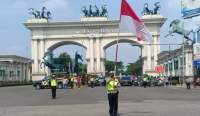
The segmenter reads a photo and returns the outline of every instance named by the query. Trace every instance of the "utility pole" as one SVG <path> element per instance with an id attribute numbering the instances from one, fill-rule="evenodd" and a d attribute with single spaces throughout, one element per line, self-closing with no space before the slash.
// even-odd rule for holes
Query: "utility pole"
<path id="1" fill-rule="evenodd" d="M 185 57 L 185 40 L 183 36 L 183 40 L 182 51 L 182 57 L 183 55 L 182 59 L 183 63 L 182 61 L 182 78 L 183 79 L 179 80 L 179 83 L 181 80 L 181 83 L 183 82 L 185 75 L 185 64 L 186 66 Z M 182 85 L 182 84 L 181 84 L 181 85 Z"/>

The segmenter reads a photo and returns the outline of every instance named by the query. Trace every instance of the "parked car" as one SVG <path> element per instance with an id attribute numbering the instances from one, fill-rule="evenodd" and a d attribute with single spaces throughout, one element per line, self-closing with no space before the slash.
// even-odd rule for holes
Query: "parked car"
<path id="1" fill-rule="evenodd" d="M 95 84 L 98 86 L 105 86 L 106 84 L 106 79 L 103 77 L 98 77 L 96 80 Z"/>
<path id="2" fill-rule="evenodd" d="M 123 76 L 125 77 L 121 77 L 120 82 L 121 86 L 132 86 L 133 85 L 132 80 L 130 76 Z"/>
<path id="3" fill-rule="evenodd" d="M 47 76 L 45 76 L 42 80 L 34 81 L 33 81 L 32 85 L 33 83 L 33 87 L 35 87 L 37 89 L 41 89 L 50 88 L 50 83 L 51 77 Z M 63 87 L 63 83 L 62 78 L 56 78 L 57 82 L 57 87 L 58 89 L 62 89 Z"/>
<path id="4" fill-rule="evenodd" d="M 35 89 L 40 89 L 49 88 L 50 86 L 50 77 L 47 76 L 42 79 L 43 80 L 33 81 L 32 85 L 33 83 L 33 87 L 37 88 Z"/>

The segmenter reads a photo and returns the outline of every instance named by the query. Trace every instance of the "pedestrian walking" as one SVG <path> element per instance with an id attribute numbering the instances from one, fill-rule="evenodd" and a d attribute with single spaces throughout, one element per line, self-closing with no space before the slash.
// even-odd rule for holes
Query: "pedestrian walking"
<path id="1" fill-rule="evenodd" d="M 63 80 L 63 88 L 66 89 L 67 89 L 68 85 L 68 81 L 67 77 L 64 77 Z"/>
<path id="2" fill-rule="evenodd" d="M 119 90 L 118 92 L 119 81 L 113 76 L 115 75 L 111 75 L 111 76 L 107 83 L 107 90 L 109 105 L 109 112 L 110 116 L 117 116 L 118 112 L 118 98 Z"/>
<path id="3" fill-rule="evenodd" d="M 51 89 L 52 95 L 52 99 L 55 99 L 56 98 L 56 94 L 57 82 L 55 78 L 55 75 L 52 75 L 51 84 Z"/>
<path id="4" fill-rule="evenodd" d="M 168 77 L 164 77 L 165 88 L 166 86 L 167 88 L 169 84 L 169 80 Z"/>
<path id="5" fill-rule="evenodd" d="M 191 89 L 191 86 L 190 88 L 191 84 L 191 81 L 189 77 L 186 77 L 185 81 L 186 83 L 187 89 Z"/>
<path id="6" fill-rule="evenodd" d="M 81 83 L 81 79 L 80 74 L 77 78 L 77 86 L 80 90 Z"/>
<path id="7" fill-rule="evenodd" d="M 95 78 L 91 76 L 90 78 L 90 82 L 91 86 L 90 84 L 91 88 L 93 88 L 95 83 L 94 82 L 95 79 L 93 79 Z"/>
<path id="8" fill-rule="evenodd" d="M 143 87 L 146 88 L 147 84 L 147 77 L 144 77 L 143 80 Z"/>
<path id="9" fill-rule="evenodd" d="M 74 78 L 72 76 L 70 79 L 70 86 L 72 90 L 74 87 Z"/>

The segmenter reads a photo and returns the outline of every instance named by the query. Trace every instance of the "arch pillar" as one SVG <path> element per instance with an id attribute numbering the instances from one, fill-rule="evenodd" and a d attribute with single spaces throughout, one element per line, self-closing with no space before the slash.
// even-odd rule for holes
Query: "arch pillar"
<path id="1" fill-rule="evenodd" d="M 40 65 L 42 61 L 45 51 L 45 42 L 44 41 L 46 40 L 42 39 L 40 41 L 40 48 L 39 52 L 40 56 L 39 54 L 40 58 L 40 61 L 39 66 L 40 72 L 45 74 L 45 67 L 42 66 L 41 68 Z"/>
<path id="2" fill-rule="evenodd" d="M 89 57 L 90 63 L 90 72 L 93 73 L 94 71 L 94 38 L 92 37 L 88 39 L 90 39 L 89 45 L 90 47 L 89 46 L 90 54 L 90 59 Z"/>
<path id="3" fill-rule="evenodd" d="M 105 74 L 105 50 L 103 49 L 101 49 L 101 56 L 100 61 L 101 65 L 100 69 L 101 67 L 100 71 L 104 76 Z"/>
<path id="4" fill-rule="evenodd" d="M 96 38 L 96 72 L 101 72 L 101 56 L 100 43 L 100 38 Z"/>
<path id="5" fill-rule="evenodd" d="M 33 38 L 32 41 L 32 57 L 33 61 L 32 66 L 32 78 L 33 76 L 32 80 L 34 80 L 32 81 L 39 80 L 45 76 L 45 71 L 44 67 L 42 70 L 40 66 L 40 65 L 43 55 L 45 47 L 44 46 L 45 42 L 44 44 L 44 40 L 39 38 L 40 39 L 36 38 L 38 39 Z"/>
<path id="6" fill-rule="evenodd" d="M 145 15 L 141 18 L 144 20 L 145 24 L 150 31 L 150 32 L 152 36 L 152 40 L 150 40 L 149 44 L 145 45 L 143 51 L 144 55 L 143 59 L 144 59 L 143 63 L 144 61 L 143 73 L 145 73 L 149 75 L 155 76 L 159 75 L 154 71 L 155 68 L 158 64 L 158 55 L 160 52 L 160 29 L 166 20 L 167 19 L 160 15 Z"/>
<path id="7" fill-rule="evenodd" d="M 39 72 L 38 67 L 38 41 L 39 40 L 35 39 L 33 40 L 32 41 L 32 59 L 34 60 L 32 64 L 33 70 L 32 68 L 33 73 L 38 73 Z"/>

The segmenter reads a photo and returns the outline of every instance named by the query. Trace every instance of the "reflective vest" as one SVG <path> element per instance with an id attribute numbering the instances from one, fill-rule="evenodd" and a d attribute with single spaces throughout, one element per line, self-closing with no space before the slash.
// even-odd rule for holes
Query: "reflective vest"
<path id="1" fill-rule="evenodd" d="M 144 79 L 143 77 L 143 81 L 145 81 L 146 82 L 147 80 L 146 76 Z"/>
<path id="2" fill-rule="evenodd" d="M 118 81 L 114 80 L 110 80 L 107 84 L 107 92 L 110 93 L 114 93 L 118 92 L 118 83 L 119 85 Z"/>
<path id="3" fill-rule="evenodd" d="M 57 84 L 56 79 L 51 79 L 51 86 L 57 86 Z"/>
<path id="4" fill-rule="evenodd" d="M 90 81 L 93 82 L 94 80 L 94 78 L 90 78 Z"/>
<path id="5" fill-rule="evenodd" d="M 73 77 L 70 79 L 72 83 L 73 81 L 74 83 L 74 78 Z"/>

